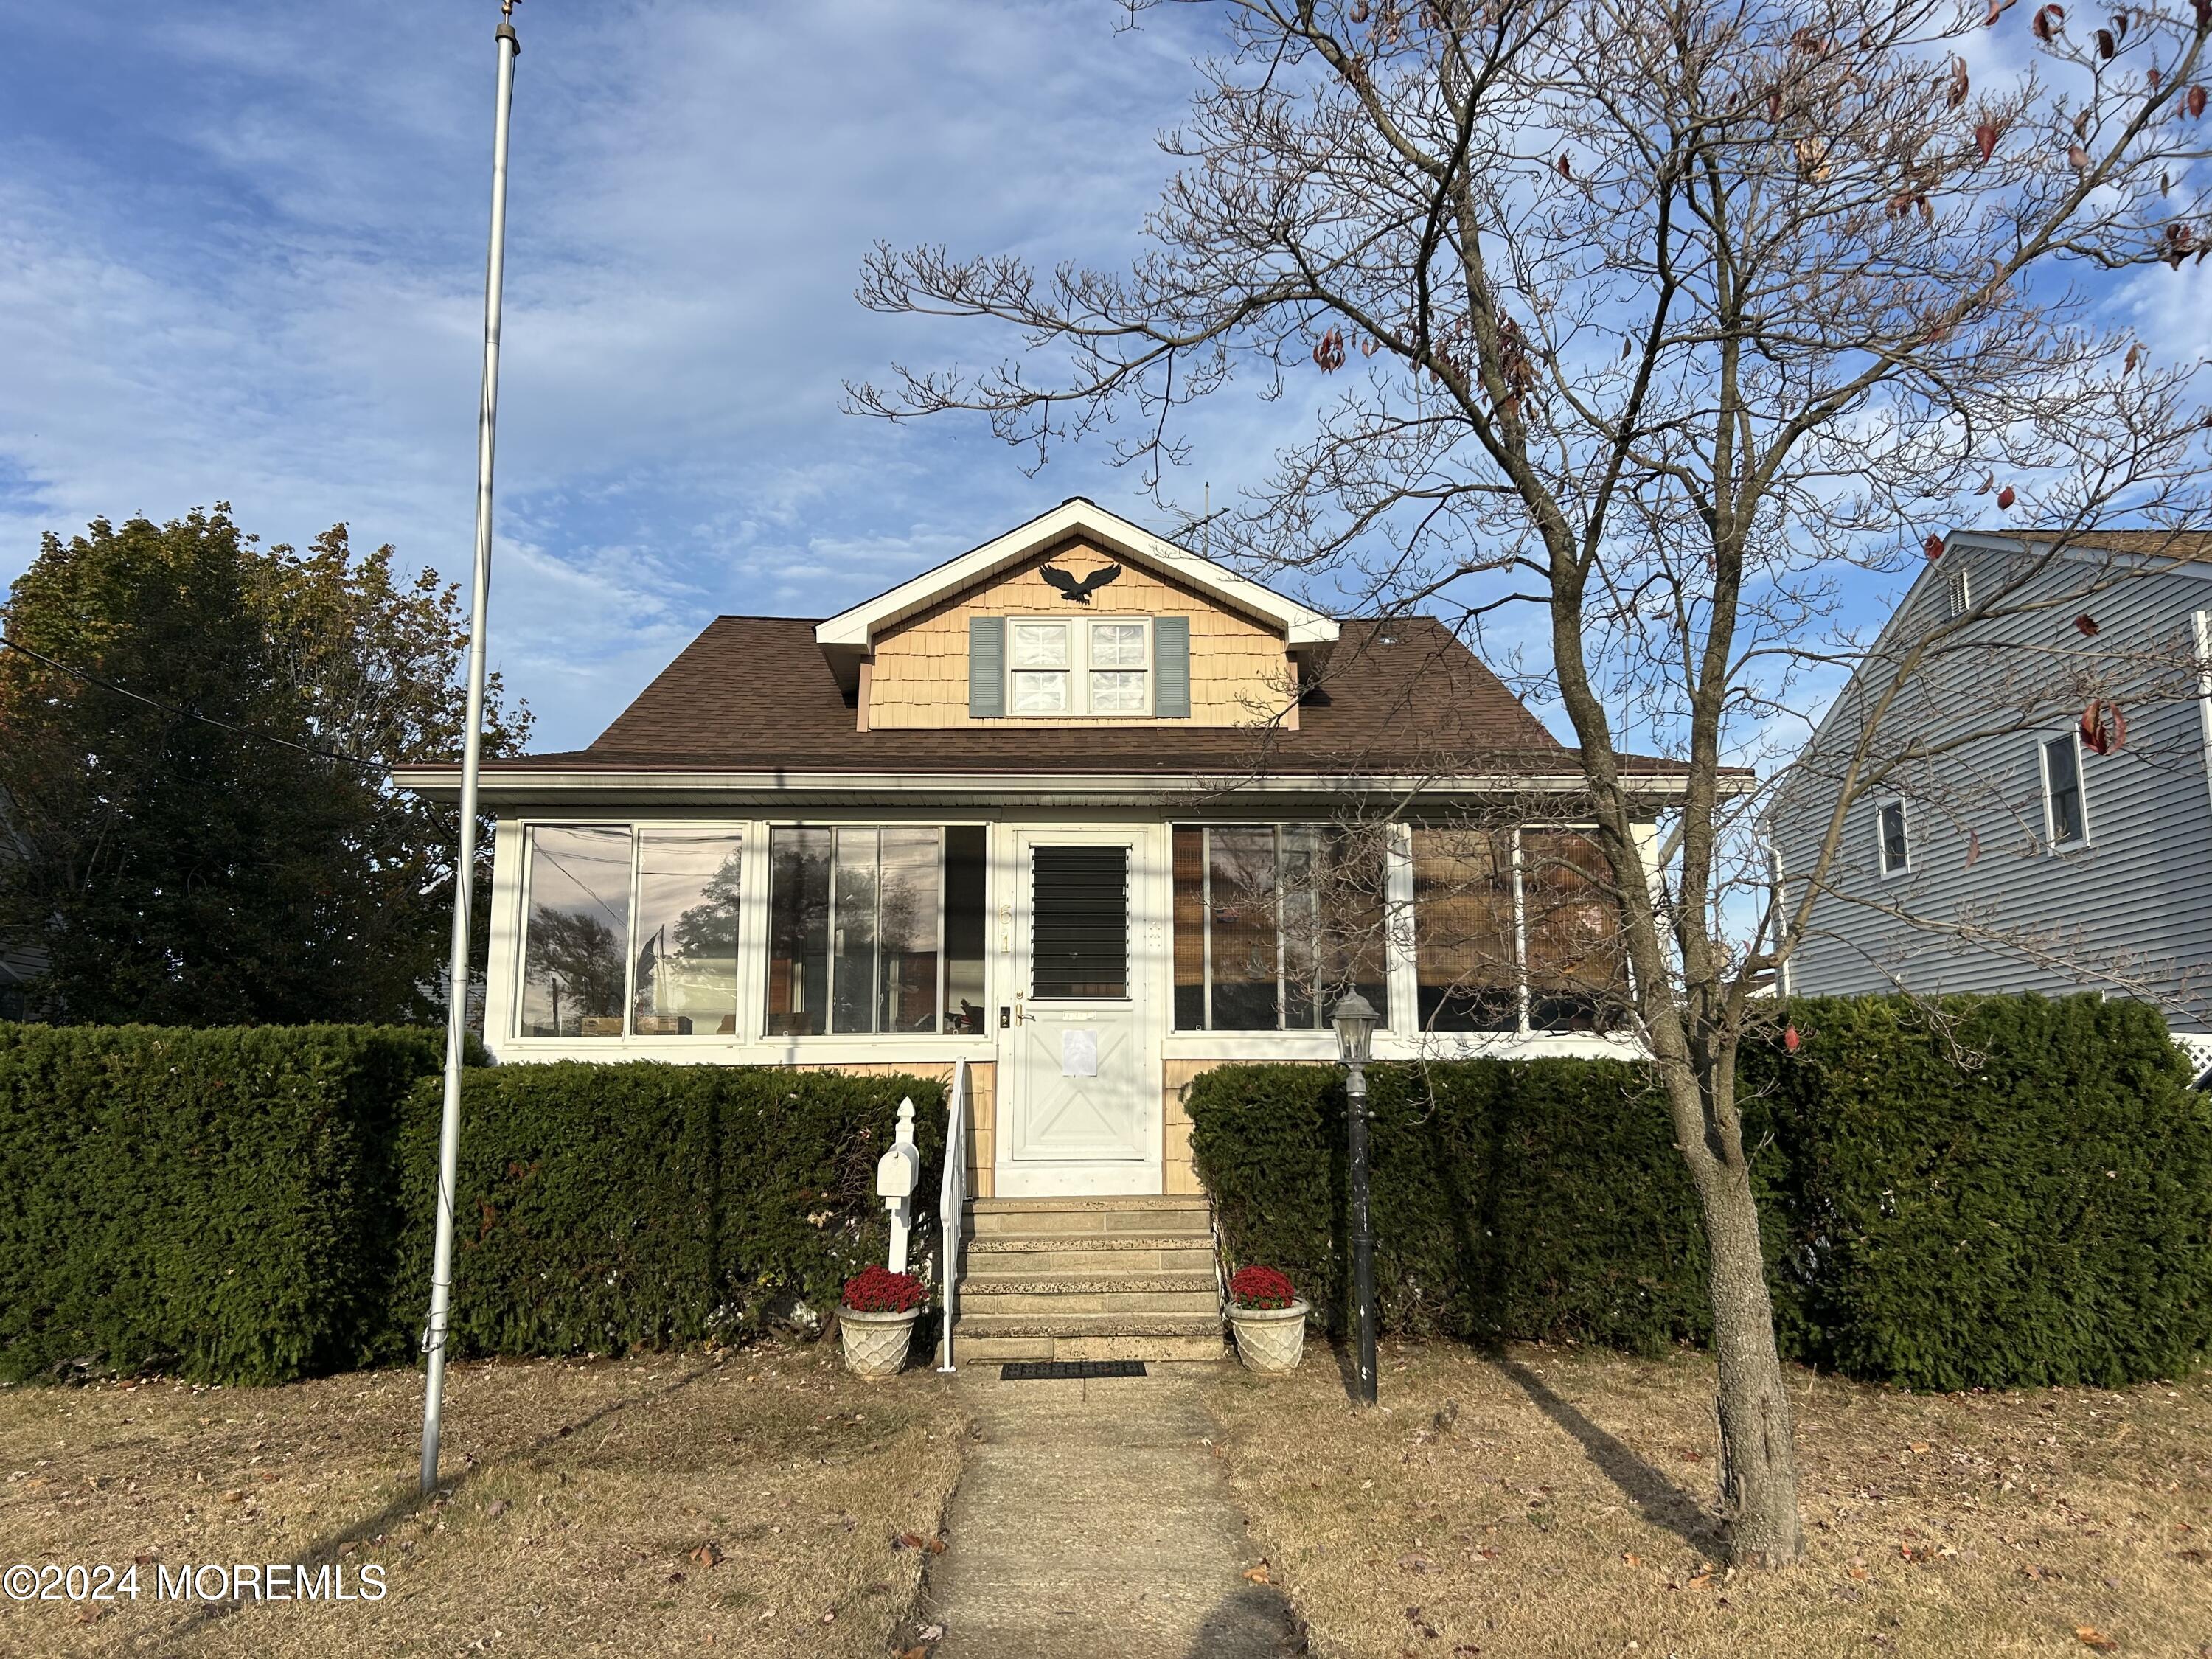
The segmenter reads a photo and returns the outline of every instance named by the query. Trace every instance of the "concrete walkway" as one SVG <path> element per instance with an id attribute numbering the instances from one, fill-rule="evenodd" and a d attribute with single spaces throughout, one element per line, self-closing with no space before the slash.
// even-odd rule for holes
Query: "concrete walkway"
<path id="1" fill-rule="evenodd" d="M 926 1618 L 945 1627 L 934 1659 L 1058 1659 L 1093 1651 L 1132 1659 L 1268 1659 L 1303 1650 L 1281 1594 L 1243 1577 L 1259 1559 L 1206 1439 L 1212 1431 L 1197 1395 L 1212 1367 L 1156 1365 L 1146 1379 L 1002 1382 L 991 1365 L 963 1369 L 958 1386 L 979 1429 L 947 1517 L 948 1551 L 933 1562 L 925 1595 Z"/>

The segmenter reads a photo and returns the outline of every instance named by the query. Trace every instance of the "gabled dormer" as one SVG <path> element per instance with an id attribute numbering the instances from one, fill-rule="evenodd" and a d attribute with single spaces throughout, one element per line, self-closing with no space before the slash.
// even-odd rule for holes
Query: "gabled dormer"
<path id="1" fill-rule="evenodd" d="M 1077 497 L 1034 520 L 817 625 L 815 639 L 856 706 L 860 730 L 1175 725 L 1182 728 L 1297 724 L 1301 656 L 1336 641 L 1335 622 Z"/>

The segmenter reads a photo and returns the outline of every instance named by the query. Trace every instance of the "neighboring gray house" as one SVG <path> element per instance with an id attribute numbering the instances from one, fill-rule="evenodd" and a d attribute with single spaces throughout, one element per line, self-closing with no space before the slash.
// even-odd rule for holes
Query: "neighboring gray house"
<path id="1" fill-rule="evenodd" d="M 1784 994 L 2099 990 L 2159 1003 L 2179 1036 L 2212 1033 L 2212 533 L 2134 531 L 2083 534 L 2066 543 L 1991 532 L 1954 533 L 1920 576 L 1778 788 L 1765 818 L 1787 914 L 1802 902 L 1831 835 L 1835 853 L 1782 978 Z M 2205 1036 L 2199 1063 L 2212 1063 L 2212 1036 Z"/>

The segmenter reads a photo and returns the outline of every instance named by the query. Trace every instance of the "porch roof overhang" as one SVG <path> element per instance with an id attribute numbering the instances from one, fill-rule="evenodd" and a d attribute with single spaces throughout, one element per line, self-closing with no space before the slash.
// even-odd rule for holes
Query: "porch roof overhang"
<path id="1" fill-rule="evenodd" d="M 1267 775 L 1105 772 L 1016 775 L 979 771 L 943 773 L 537 767 L 484 770 L 478 797 L 486 806 L 518 808 L 647 804 L 656 806 L 859 806 L 1174 807 L 1199 813 L 1248 813 L 1261 800 L 1278 810 L 1292 802 L 1421 799 L 1444 805 L 1510 799 L 1565 801 L 1589 793 L 1580 772 L 1540 774 L 1520 772 L 1432 777 L 1357 772 Z M 394 769 L 396 785 L 435 800 L 459 799 L 459 768 L 427 765 Z M 1632 795 L 1648 811 L 1661 811 L 1686 794 L 1687 776 L 1673 770 L 1631 775 L 1626 781 Z M 1723 798 L 1747 796 L 1759 787 L 1754 775 L 1731 770 L 1718 781 Z"/>

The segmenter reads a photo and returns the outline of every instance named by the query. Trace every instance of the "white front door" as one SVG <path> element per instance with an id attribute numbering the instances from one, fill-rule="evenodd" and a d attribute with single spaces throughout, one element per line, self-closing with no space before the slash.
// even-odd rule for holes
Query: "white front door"
<path id="1" fill-rule="evenodd" d="M 1020 829 L 1013 833 L 1012 1018 L 1001 1047 L 1005 1117 L 996 1188 L 1002 1197 L 1149 1193 L 1158 1188 L 1160 1082 L 1147 1022 L 1151 934 L 1142 915 L 1152 832 L 1146 826 L 1116 830 Z"/>

